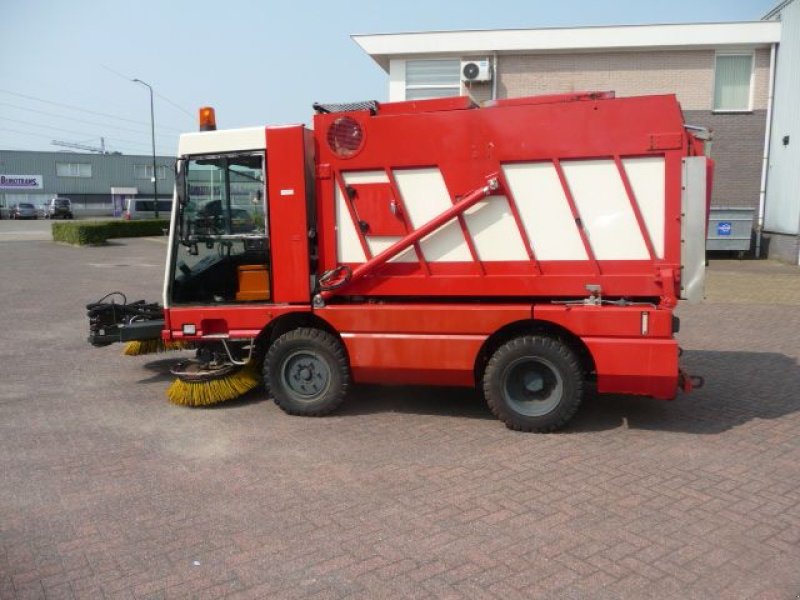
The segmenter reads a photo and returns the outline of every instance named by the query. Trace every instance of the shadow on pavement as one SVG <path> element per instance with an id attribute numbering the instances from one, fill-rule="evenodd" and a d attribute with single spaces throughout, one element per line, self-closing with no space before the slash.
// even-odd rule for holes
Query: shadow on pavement
<path id="1" fill-rule="evenodd" d="M 482 419 L 496 419 L 489 410 L 481 394 L 470 388 L 397 386 L 356 385 L 335 414 L 339 416 L 361 415 L 385 412 L 407 413 L 425 415 L 451 416 Z"/>
<path id="2" fill-rule="evenodd" d="M 137 383 L 166 382 L 172 382 L 176 377 L 169 372 L 171 367 L 181 360 L 189 357 L 188 354 L 184 356 L 180 353 L 176 352 L 171 352 L 160 354 L 165 358 L 160 358 L 156 360 L 152 360 L 144 364 L 144 369 L 152 373 L 150 376 L 139 380 Z"/>
<path id="3" fill-rule="evenodd" d="M 776 353 L 702 351 L 686 351 L 682 358 L 682 364 L 690 373 L 705 376 L 705 386 L 688 394 L 681 394 L 672 402 L 643 397 L 588 394 L 581 408 L 563 432 L 570 433 L 602 431 L 623 427 L 639 429 L 714 435 L 757 419 L 774 419 L 800 411 L 800 367 L 792 357 Z M 479 391 L 469 388 L 356 385 L 334 415 L 342 417 L 388 412 L 481 419 L 495 419 Z M 180 357 L 172 353 L 169 357 L 148 362 L 143 366 L 153 374 L 139 382 L 173 381 L 169 369 Z M 260 387 L 235 400 L 221 403 L 208 408 L 233 408 L 265 400 L 264 389 Z"/>
<path id="4" fill-rule="evenodd" d="M 688 372 L 705 376 L 705 386 L 688 394 L 681 394 L 672 402 L 643 397 L 589 394 L 583 405 L 563 433 L 575 433 L 610 430 L 618 427 L 699 434 L 716 434 L 758 419 L 774 419 L 800 411 L 800 367 L 793 358 L 777 353 L 686 351 L 681 360 Z M 336 414 L 340 416 L 359 415 L 382 412 L 394 412 L 485 419 L 494 419 L 479 392 L 468 388 L 356 386 Z"/>
<path id="5" fill-rule="evenodd" d="M 588 398 L 566 431 L 575 432 L 601 431 L 627 425 L 627 428 L 701 434 L 714 434 L 726 431 L 756 419 L 775 419 L 800 411 L 800 368 L 795 359 L 782 354 L 771 353 L 705 351 L 686 351 L 681 360 L 683 365 L 690 373 L 705 376 L 705 386 L 688 394 L 680 394 L 676 400 L 669 402 L 637 397 L 605 395 Z"/>

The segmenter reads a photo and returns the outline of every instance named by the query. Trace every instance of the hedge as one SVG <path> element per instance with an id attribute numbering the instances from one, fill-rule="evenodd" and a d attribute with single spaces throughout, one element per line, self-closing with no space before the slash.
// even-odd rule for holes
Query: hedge
<path id="1" fill-rule="evenodd" d="M 155 236 L 162 235 L 164 229 L 168 228 L 169 222 L 165 220 L 144 220 L 136 221 L 114 220 L 112 221 L 65 221 L 52 223 L 52 232 L 53 240 L 79 245 L 100 245 L 112 238 L 121 238 Z"/>

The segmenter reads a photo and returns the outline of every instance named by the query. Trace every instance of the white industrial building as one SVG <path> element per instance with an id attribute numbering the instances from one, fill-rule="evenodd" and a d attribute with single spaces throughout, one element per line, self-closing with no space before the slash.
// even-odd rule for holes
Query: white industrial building
<path id="1" fill-rule="evenodd" d="M 0 150 L 0 217 L 5 218 L 10 207 L 22 203 L 29 203 L 40 209 L 51 197 L 59 196 L 71 198 L 73 211 L 78 216 L 120 215 L 128 198 L 153 198 L 156 186 L 159 199 L 172 199 L 174 183 L 174 157 L 156 156 L 156 181 L 154 177 L 152 155 L 93 154 L 89 153 L 67 152 Z"/>

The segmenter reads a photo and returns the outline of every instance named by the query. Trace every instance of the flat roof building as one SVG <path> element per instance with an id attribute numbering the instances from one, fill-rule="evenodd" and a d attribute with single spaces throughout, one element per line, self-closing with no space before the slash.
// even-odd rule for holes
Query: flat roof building
<path id="1" fill-rule="evenodd" d="M 120 214 L 126 199 L 133 197 L 153 198 L 153 159 L 151 155 L 130 155 L 0 150 L 0 214 L 5 217 L 10 206 L 25 202 L 41 208 L 52 196 L 70 197 L 74 213 L 78 216 L 92 216 Z M 173 198 L 175 157 L 156 156 L 158 198 Z"/>

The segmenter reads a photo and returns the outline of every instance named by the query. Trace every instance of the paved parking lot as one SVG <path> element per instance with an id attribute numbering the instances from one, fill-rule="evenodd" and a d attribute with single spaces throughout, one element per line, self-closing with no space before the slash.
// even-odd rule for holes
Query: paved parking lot
<path id="1" fill-rule="evenodd" d="M 712 262 L 707 304 L 681 308 L 684 361 L 689 370 L 706 376 L 706 387 L 671 403 L 615 397 L 591 398 L 565 432 L 546 435 L 514 434 L 494 419 L 477 394 L 460 390 L 360 387 L 335 415 L 322 419 L 291 418 L 255 391 L 242 400 L 206 410 L 171 406 L 165 399 L 170 355 L 123 358 L 118 347 L 89 348 L 82 305 L 116 289 L 134 298 L 159 299 L 165 247 L 160 239 L 121 240 L 107 247 L 78 249 L 16 233 L 31 224 L 0 221 L 0 277 L 4 306 L 0 350 L 0 598 L 611 598 L 798 598 L 800 586 L 800 270 L 767 262 Z"/>

